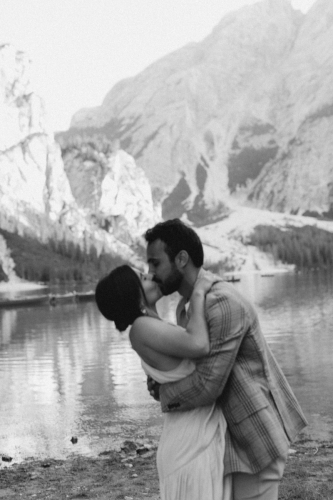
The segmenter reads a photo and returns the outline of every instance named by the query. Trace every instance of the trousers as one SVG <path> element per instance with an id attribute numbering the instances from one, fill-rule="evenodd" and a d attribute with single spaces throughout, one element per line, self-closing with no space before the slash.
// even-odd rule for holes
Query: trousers
<path id="1" fill-rule="evenodd" d="M 256 474 L 238 473 L 232 473 L 232 487 L 233 493 L 232 500 L 278 500 L 278 491 L 285 467 L 286 458 L 282 457 L 275 460 L 266 468 Z"/>

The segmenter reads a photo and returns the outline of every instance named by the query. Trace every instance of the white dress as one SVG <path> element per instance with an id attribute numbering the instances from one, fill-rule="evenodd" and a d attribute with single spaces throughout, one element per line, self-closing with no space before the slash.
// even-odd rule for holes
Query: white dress
<path id="1" fill-rule="evenodd" d="M 157 452 L 157 467 L 159 476 L 161 500 L 231 500 L 231 475 L 224 477 L 223 479 L 226 423 L 222 411 L 214 405 L 199 407 L 189 411 L 179 412 L 169 412 L 164 414 L 164 424 Z M 142 366 L 145 372 L 161 384 L 178 380 L 187 376 L 195 369 L 195 364 L 191 360 L 183 359 L 176 369 L 169 371 L 162 371 L 152 368 L 142 360 Z"/>

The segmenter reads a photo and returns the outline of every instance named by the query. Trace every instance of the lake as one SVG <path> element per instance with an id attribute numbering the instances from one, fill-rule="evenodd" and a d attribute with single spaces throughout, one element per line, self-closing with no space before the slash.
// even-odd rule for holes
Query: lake
<path id="1" fill-rule="evenodd" d="M 146 380 L 136 353 L 131 350 L 127 333 L 120 333 L 98 313 L 95 302 L 55 305 L 39 305 L 14 309 L 0 309 L 0 454 L 10 455 L 16 463 L 28 457 L 49 458 L 64 458 L 72 454 L 94 455 L 120 445 L 124 439 L 151 438 L 159 436 L 162 419 L 159 406 L 149 395 L 146 389 Z M 332 389 L 333 371 L 333 272 L 314 272 L 307 274 L 282 274 L 264 277 L 258 274 L 244 275 L 233 285 L 250 298 L 257 308 L 265 336 L 297 396 L 309 421 L 306 435 L 316 439 L 333 439 L 333 393 Z M 161 315 L 170 321 L 174 320 L 174 310 L 177 298 L 163 298 L 159 307 Z M 71 443 L 72 436 L 79 438 L 76 444 Z"/>

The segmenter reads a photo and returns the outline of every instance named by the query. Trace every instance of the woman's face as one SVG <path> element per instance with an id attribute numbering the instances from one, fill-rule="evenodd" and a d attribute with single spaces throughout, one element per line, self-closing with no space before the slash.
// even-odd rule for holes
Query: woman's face
<path id="1" fill-rule="evenodd" d="M 154 306 L 158 300 L 162 297 L 162 293 L 158 285 L 155 281 L 152 281 L 152 275 L 149 274 L 139 273 L 139 275 L 145 294 L 148 306 Z"/>

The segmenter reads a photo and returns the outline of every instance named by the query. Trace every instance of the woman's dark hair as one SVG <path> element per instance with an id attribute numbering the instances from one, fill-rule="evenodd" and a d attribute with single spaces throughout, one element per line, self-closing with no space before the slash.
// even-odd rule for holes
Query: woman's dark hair
<path id="1" fill-rule="evenodd" d="M 196 232 L 191 228 L 178 219 L 172 219 L 159 223 L 152 228 L 147 230 L 145 234 L 145 239 L 148 245 L 157 240 L 162 240 L 165 244 L 165 251 L 169 257 L 171 262 L 174 262 L 176 256 L 181 250 L 185 250 L 190 257 L 194 265 L 199 268 L 203 265 L 204 255 L 202 243 Z"/>
<path id="2" fill-rule="evenodd" d="M 123 331 L 134 322 L 136 318 L 143 315 L 141 310 L 142 304 L 142 299 L 145 295 L 140 279 L 133 269 L 127 265 L 123 265 L 116 268 L 98 282 L 95 292 L 95 299 L 99 310 L 106 319 L 114 322 L 116 327 L 119 331 Z"/>

